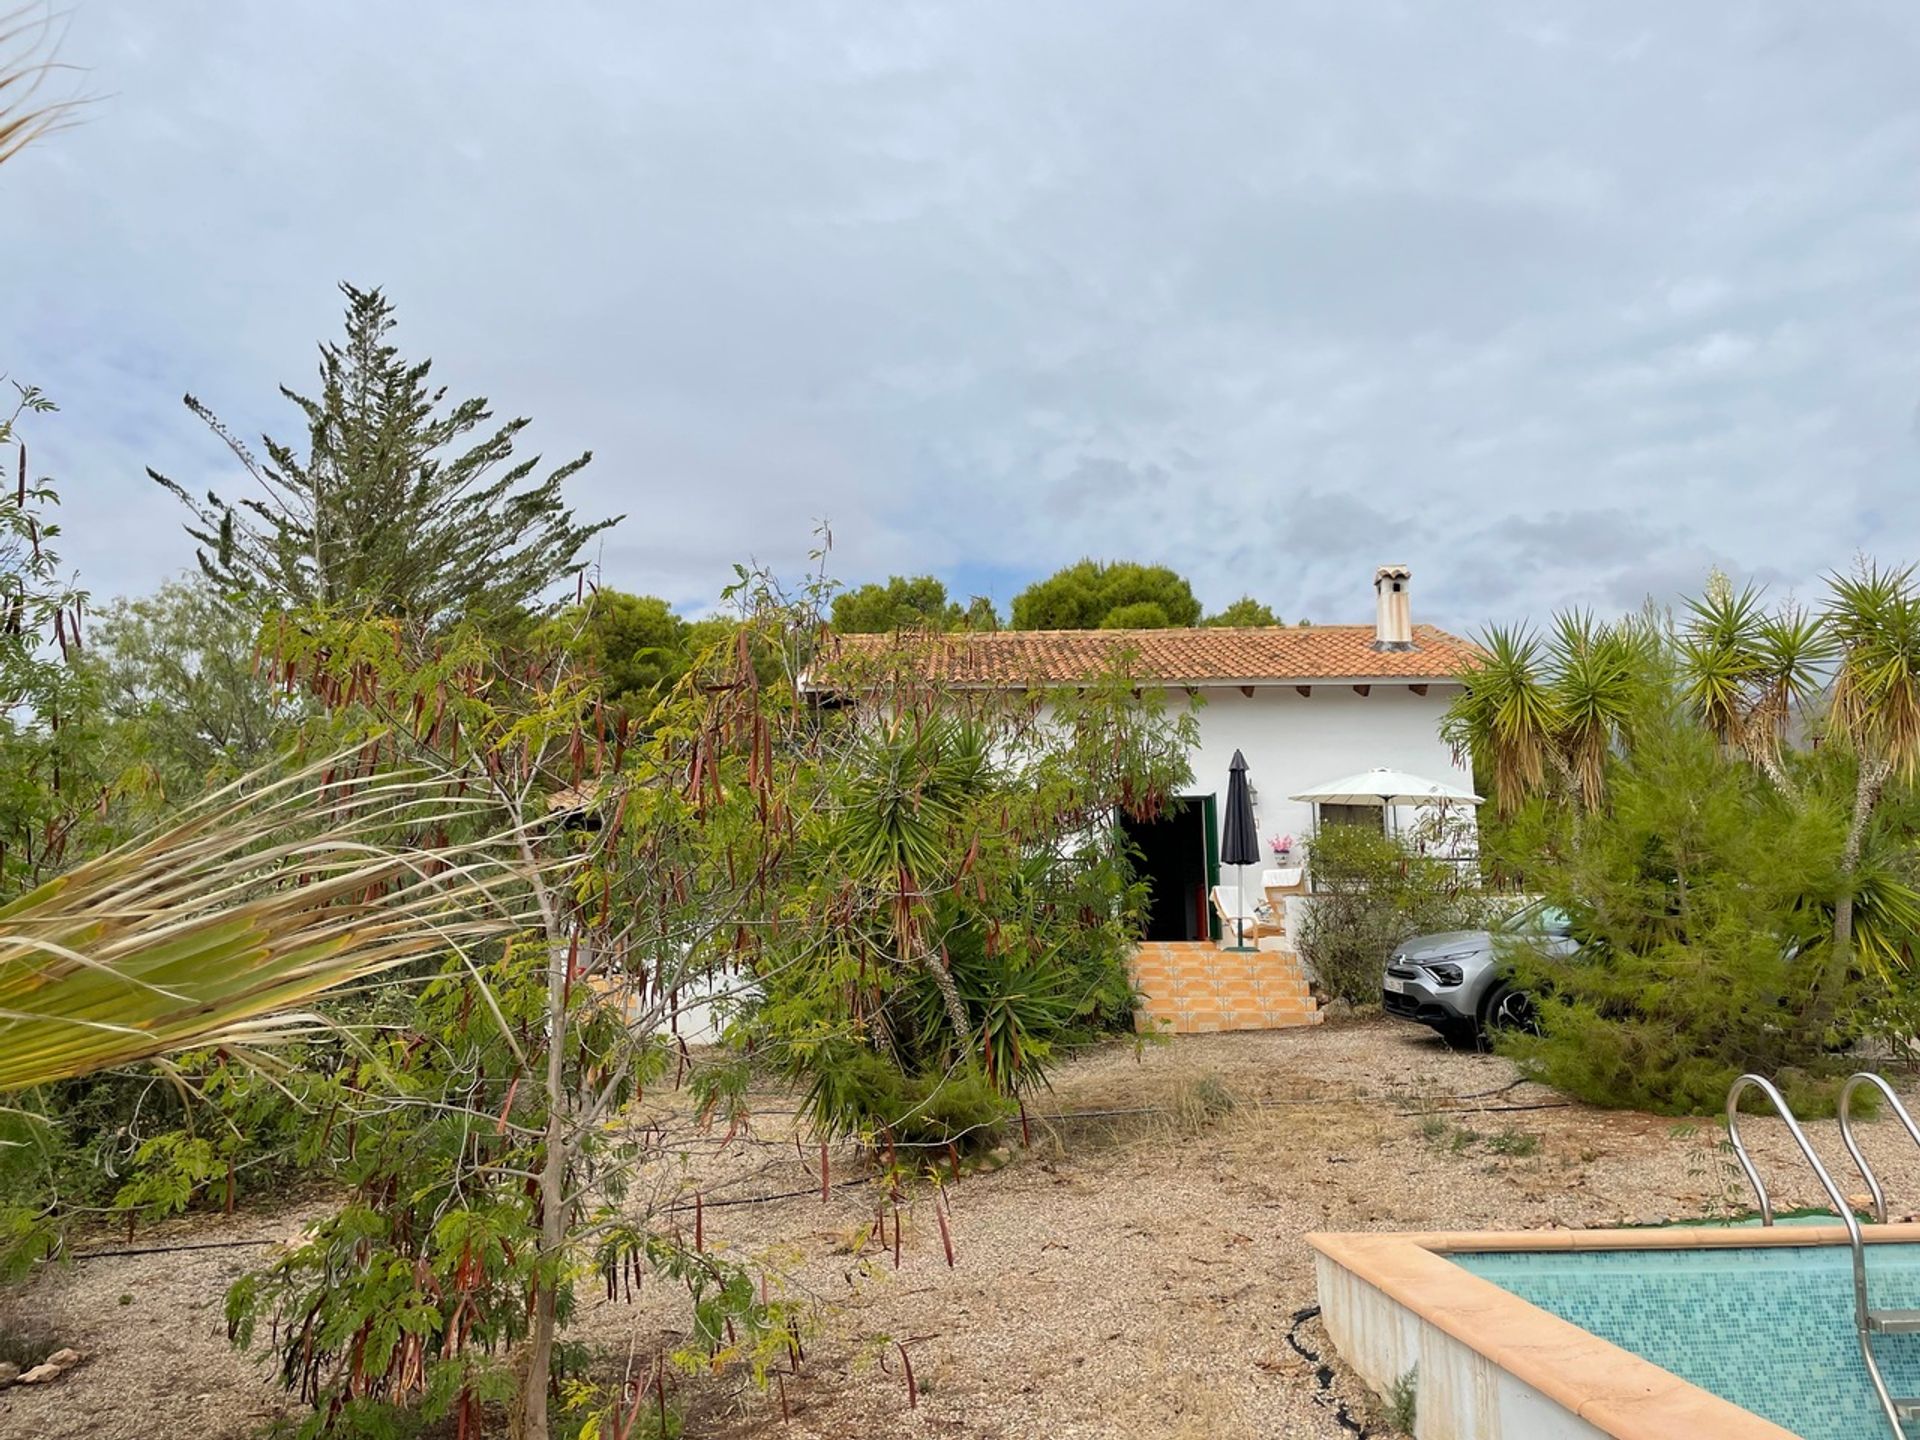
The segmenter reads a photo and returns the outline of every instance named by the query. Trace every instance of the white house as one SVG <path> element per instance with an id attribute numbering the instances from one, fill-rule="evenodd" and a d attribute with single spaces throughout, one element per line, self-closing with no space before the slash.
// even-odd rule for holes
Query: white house
<path id="1" fill-rule="evenodd" d="M 1441 717 L 1459 686 L 1454 678 L 1474 652 L 1468 643 L 1433 626 L 1412 624 L 1408 567 L 1383 565 L 1376 571 L 1374 624 L 1144 630 L 1014 631 L 947 637 L 929 661 L 952 686 L 1028 688 L 1089 682 L 1107 671 L 1118 652 L 1130 652 L 1133 675 L 1167 686 L 1171 703 L 1197 699 L 1198 742 L 1191 757 L 1193 780 L 1169 819 L 1129 828 L 1144 857 L 1154 900 L 1146 940 L 1198 940 L 1209 934 L 1208 890 L 1223 879 L 1231 887 L 1242 877 L 1220 874 L 1218 856 L 1231 759 L 1237 749 L 1246 759 L 1261 842 L 1288 833 L 1304 841 L 1315 823 L 1314 806 L 1288 798 L 1318 785 L 1381 766 L 1471 790 L 1471 781 L 1440 736 Z M 1382 819 L 1377 807 L 1345 815 L 1330 806 L 1322 819 Z M 846 638 L 863 648 L 891 643 L 885 636 Z M 1257 892 L 1260 875 L 1251 868 L 1245 878 Z"/>

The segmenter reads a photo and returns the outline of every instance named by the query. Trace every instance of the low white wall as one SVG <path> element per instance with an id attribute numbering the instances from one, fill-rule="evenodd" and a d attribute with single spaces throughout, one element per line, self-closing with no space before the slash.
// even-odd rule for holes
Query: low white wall
<path id="1" fill-rule="evenodd" d="M 1415 1435 L 1418 1440 L 1609 1440 L 1607 1434 L 1413 1312 L 1325 1255 L 1316 1255 L 1317 1283 L 1323 1323 L 1342 1359 L 1382 1395 L 1417 1366 Z"/>

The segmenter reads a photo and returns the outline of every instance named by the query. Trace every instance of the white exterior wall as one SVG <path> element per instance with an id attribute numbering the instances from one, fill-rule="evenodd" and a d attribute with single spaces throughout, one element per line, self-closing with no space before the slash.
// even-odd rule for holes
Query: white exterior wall
<path id="1" fill-rule="evenodd" d="M 1309 838 L 1313 823 L 1312 806 L 1287 798 L 1293 793 L 1375 767 L 1387 767 L 1472 790 L 1471 774 L 1455 762 L 1439 731 L 1441 718 L 1459 686 L 1433 682 L 1425 696 L 1416 695 L 1405 683 L 1372 683 L 1366 697 L 1355 693 L 1350 682 L 1320 682 L 1304 697 L 1291 684 L 1257 686 L 1250 697 L 1236 687 L 1204 687 L 1196 715 L 1200 740 L 1192 756 L 1193 778 L 1183 795 L 1216 795 L 1223 824 L 1230 761 L 1237 747 L 1244 755 L 1254 793 L 1255 815 L 1263 851 L 1268 838 L 1291 832 L 1300 843 Z M 1168 712 L 1176 712 L 1187 698 L 1177 689 L 1168 696 Z M 1245 873 L 1248 888 L 1258 889 L 1259 871 L 1269 860 Z M 1223 865 L 1222 885 L 1238 884 L 1239 874 Z M 1411 823 L 1415 812 L 1403 809 L 1397 816 L 1400 825 Z"/>

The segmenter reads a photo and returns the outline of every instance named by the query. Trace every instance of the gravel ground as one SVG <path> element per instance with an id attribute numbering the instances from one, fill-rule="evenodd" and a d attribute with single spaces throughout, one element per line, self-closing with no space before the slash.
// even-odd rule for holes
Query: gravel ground
<path id="1" fill-rule="evenodd" d="M 1033 1127 L 1033 1140 L 998 1171 L 968 1175 L 949 1190 L 957 1265 L 949 1270 L 929 1203 L 909 1208 L 899 1265 L 867 1242 L 875 1193 L 846 1176 L 826 1203 L 815 1193 L 755 1205 L 717 1202 L 818 1186 L 817 1161 L 779 1144 L 731 1147 L 692 1168 L 704 1195 L 707 1244 L 770 1269 L 816 1308 L 801 1376 L 785 1381 L 786 1423 L 776 1395 L 710 1384 L 699 1390 L 690 1435 L 837 1437 L 874 1424 L 900 1435 L 1103 1437 L 1349 1437 L 1341 1407 L 1365 1421 L 1369 1399 L 1335 1363 L 1326 1374 L 1300 1353 L 1329 1350 L 1315 1321 L 1293 1322 L 1314 1300 L 1310 1230 L 1587 1227 L 1719 1214 L 1745 1201 L 1716 1126 L 1567 1105 L 1493 1058 L 1453 1052 L 1414 1027 L 1364 1020 L 1304 1030 L 1182 1038 L 1138 1052 L 1124 1044 L 1085 1054 L 1064 1068 L 1046 1110 L 1151 1110 Z M 0 1392 L 0 1437 L 243 1437 L 285 1404 L 254 1363 L 227 1348 L 221 1306 L 226 1287 L 265 1247 L 90 1260 L 43 1276 L 7 1303 L 89 1357 L 55 1385 Z M 628 1307 L 588 1295 L 583 1336 L 641 1371 L 680 1318 L 665 1296 Z M 137 1243 L 290 1237 L 314 1211 L 301 1208 L 143 1232 Z M 1742 1127 L 1783 1209 L 1818 1197 L 1775 1122 Z M 1865 1129 L 1896 1209 L 1920 1202 L 1920 1156 L 1890 1122 Z M 1833 1125 L 1808 1126 L 1835 1174 L 1848 1173 Z M 904 1342 L 920 1393 L 911 1411 L 895 1341 Z"/>

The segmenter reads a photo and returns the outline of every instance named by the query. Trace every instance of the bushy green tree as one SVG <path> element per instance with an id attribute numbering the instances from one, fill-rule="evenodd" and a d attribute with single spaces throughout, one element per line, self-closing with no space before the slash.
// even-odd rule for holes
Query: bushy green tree
<path id="1" fill-rule="evenodd" d="M 232 779 L 270 761 L 303 711 L 301 702 L 264 671 L 259 661 L 260 617 L 198 579 L 168 582 L 150 596 L 116 601 L 95 619 L 90 659 L 98 674 L 102 702 L 129 753 L 155 772 L 165 794 L 184 803 L 210 782 Z"/>
<path id="2" fill-rule="evenodd" d="M 1108 563 L 1085 559 L 1029 586 L 1013 599 L 1012 629 L 1167 628 L 1193 626 L 1201 620 L 1201 607 L 1188 582 L 1168 567 L 1127 562 Z"/>
<path id="3" fill-rule="evenodd" d="M 1207 617 L 1202 623 L 1210 627 L 1248 628 L 1277 626 L 1283 623 L 1278 615 L 1267 605 L 1247 594 L 1230 603 L 1220 611 Z"/>
<path id="4" fill-rule="evenodd" d="M 1157 629 L 1172 628 L 1172 622 L 1164 605 L 1156 601 L 1136 601 L 1114 607 L 1100 617 L 1098 629 Z"/>
<path id="5" fill-rule="evenodd" d="M 691 665 L 694 629 L 664 599 L 597 587 L 583 601 L 562 611 L 548 625 L 544 634 L 567 651 L 598 682 L 608 700 L 645 709 L 658 702 Z"/>
<path id="6" fill-rule="evenodd" d="M 429 383 L 430 361 L 406 361 L 390 341 L 394 309 L 380 292 L 341 285 L 347 301 L 345 339 L 322 345 L 317 397 L 281 390 L 303 414 L 307 452 L 266 436 L 264 462 L 192 395 L 184 403 L 228 445 L 260 492 L 230 501 L 210 490 L 203 501 L 188 487 L 151 470 L 148 474 L 186 505 L 201 569 L 221 589 L 279 609 L 368 610 L 433 626 L 464 615 L 503 621 L 533 608 L 583 568 L 586 543 L 617 520 L 577 523 L 562 486 L 592 458 L 586 453 L 535 479 L 541 457 L 513 460 L 524 417 L 486 430 L 493 413 L 481 397 L 446 405 L 446 389 Z"/>
<path id="7" fill-rule="evenodd" d="M 834 596 L 831 613 L 834 628 L 843 633 L 882 633 L 907 629 L 953 630 L 964 626 L 968 614 L 955 602 L 949 600 L 945 585 L 933 576 L 906 577 L 895 575 L 883 583 L 871 582 Z"/>

